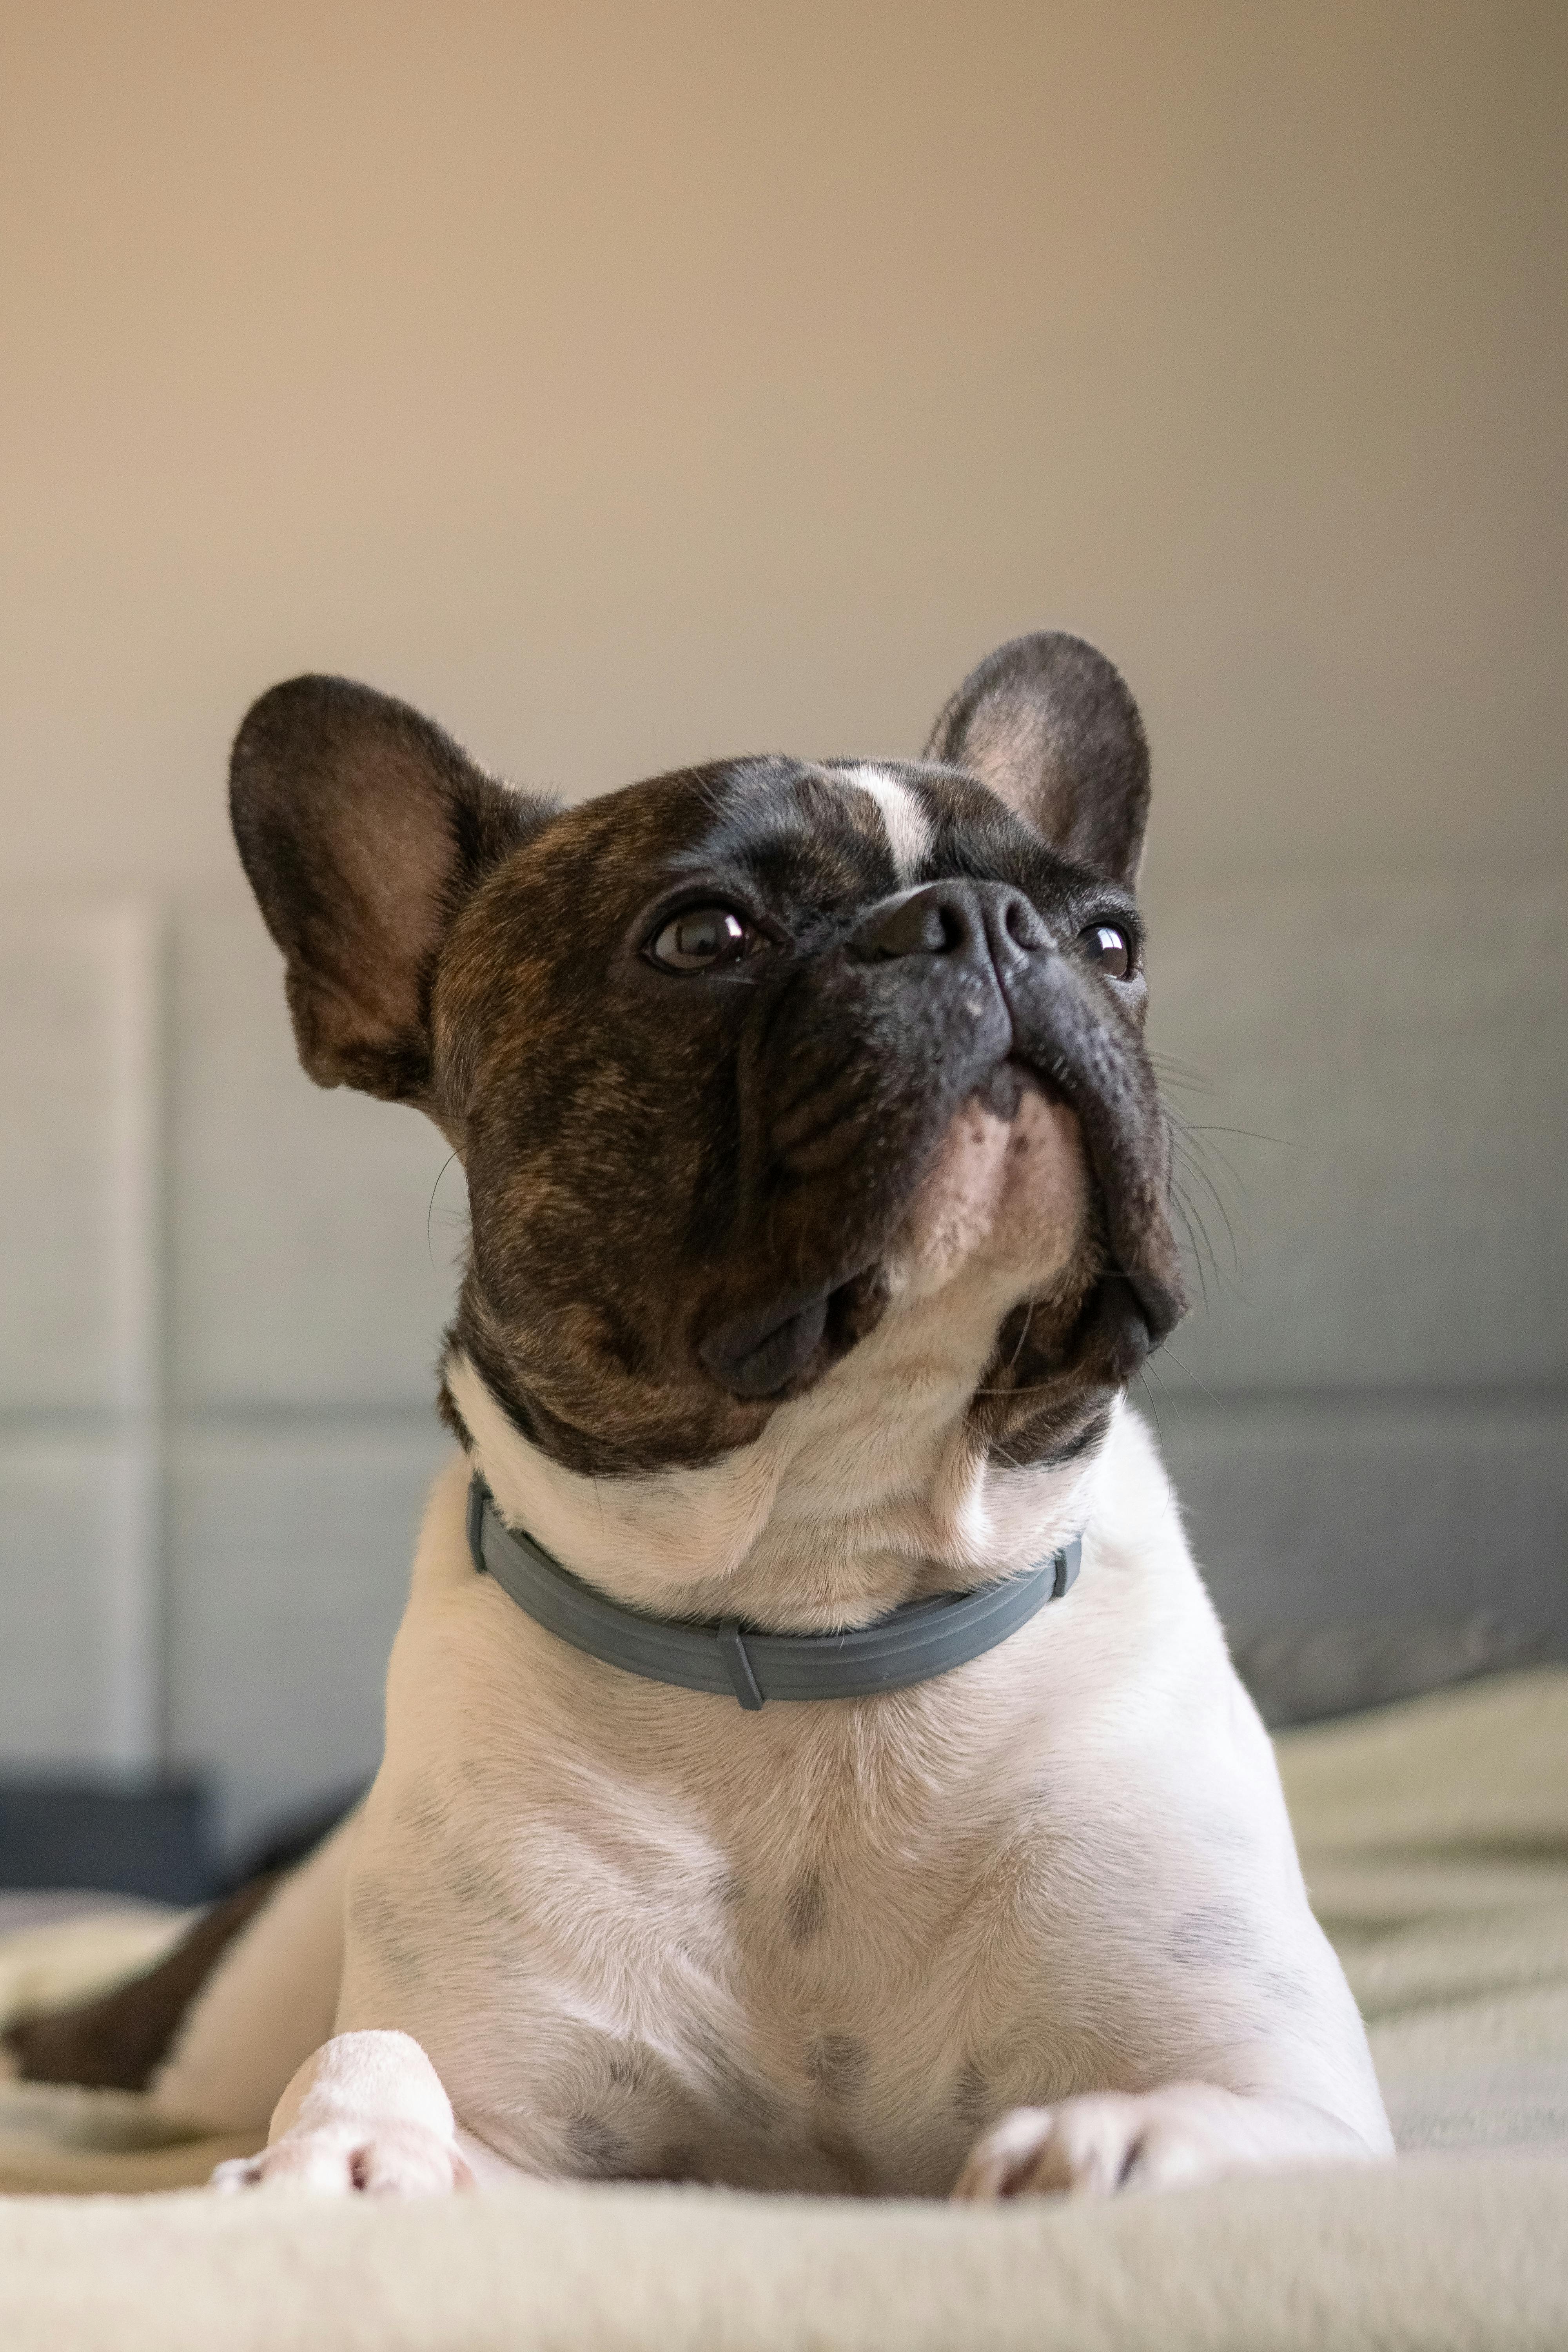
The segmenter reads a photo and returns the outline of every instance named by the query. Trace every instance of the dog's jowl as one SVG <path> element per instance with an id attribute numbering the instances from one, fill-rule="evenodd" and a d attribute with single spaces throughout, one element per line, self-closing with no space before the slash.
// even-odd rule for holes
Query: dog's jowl
<path id="1" fill-rule="evenodd" d="M 569 809 L 510 790 L 408 708 L 344 681 L 304 677 L 267 694 L 240 729 L 231 782 L 239 851 L 277 943 L 305 1069 L 426 1111 L 464 1161 L 473 1237 L 440 1389 L 455 1456 L 432 1492 L 389 1676 L 385 1758 L 365 1805 L 242 1926 L 174 2034 L 151 2087 L 171 2116 L 271 2136 L 225 2183 L 421 2191 L 521 2173 L 978 2197 L 1183 2180 L 1236 2167 L 1373 2158 L 1391 2144 L 1358 2015 L 1304 1895 L 1268 1739 L 1233 1674 L 1163 1472 L 1124 1389 L 1183 1311 L 1164 1113 L 1143 1046 L 1146 955 L 1133 891 L 1150 789 L 1142 724 L 1120 676 L 1079 640 L 1046 635 L 1005 646 L 949 702 L 919 763 L 748 757 L 669 773 Z"/>

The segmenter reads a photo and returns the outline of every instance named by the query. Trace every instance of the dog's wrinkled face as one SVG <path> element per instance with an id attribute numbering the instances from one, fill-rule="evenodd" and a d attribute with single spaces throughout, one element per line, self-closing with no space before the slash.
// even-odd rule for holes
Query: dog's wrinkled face
<path id="1" fill-rule="evenodd" d="M 285 956 L 301 1056 L 312 1076 L 421 1104 L 460 1150 L 468 1177 L 474 1247 L 453 1336 L 525 1437 L 568 1469 L 608 1474 L 705 1462 L 756 1438 L 780 1403 L 806 1391 L 908 1299 L 981 1279 L 995 1300 L 994 1344 L 969 1411 L 976 1442 L 1014 1463 L 1069 1455 L 1101 1429 L 1110 1400 L 1182 1311 L 1177 1257 L 1167 1220 L 1168 1130 L 1141 1039 L 1146 997 L 1131 886 L 1147 805 L 1147 761 L 1135 709 L 1110 665 L 1076 639 L 1047 635 L 1003 648 L 953 698 L 920 766 L 746 759 L 677 772 L 566 811 L 506 791 L 406 708 L 337 680 L 299 679 L 257 704 L 236 743 L 232 800 L 241 854 Z"/>

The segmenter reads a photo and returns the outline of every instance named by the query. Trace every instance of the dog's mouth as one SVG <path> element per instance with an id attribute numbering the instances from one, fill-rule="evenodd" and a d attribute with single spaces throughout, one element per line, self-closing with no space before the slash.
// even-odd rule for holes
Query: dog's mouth
<path id="1" fill-rule="evenodd" d="M 892 1237 L 883 1237 L 864 1263 L 835 1273 L 827 1282 L 786 1295 L 721 1325 L 698 1343 L 700 1364 L 728 1394 L 751 1400 L 779 1395 L 815 1365 L 834 1362 L 876 1323 L 886 1299 L 886 1260 Z M 1052 1108 L 1069 1108 L 1063 1087 L 1021 1056 L 1011 1054 L 984 1073 L 954 1114 L 954 1129 L 978 1111 L 1008 1131 L 1018 1129 L 1026 1100 Z M 907 1235 L 913 1205 L 905 1201 L 893 1222 L 893 1232 Z M 917 1210 L 926 1181 L 921 1175 L 911 1198 Z"/>
<path id="2" fill-rule="evenodd" d="M 1096 1352 L 1102 1352 L 1106 1329 L 1116 1326 L 1114 1355 L 1126 1360 L 1126 1377 L 1168 1338 L 1186 1310 L 1180 1286 L 1149 1266 L 1137 1263 L 1131 1250 L 1121 1257 L 1108 1246 L 1093 1296 L 1084 1317 L 1085 1328 L 1092 1325 L 1101 1336 Z M 1113 1223 L 1110 1212 L 1114 1195 L 1125 1189 L 1123 1172 L 1095 1103 L 1060 1074 L 1016 1050 L 989 1072 L 974 1095 L 999 1117 L 1013 1121 L 1027 1090 L 1037 1091 L 1047 1103 L 1067 1107 L 1080 1115 L 1088 1171 L 1097 1202 L 1099 1225 L 1108 1233 Z"/>
<path id="3" fill-rule="evenodd" d="M 1060 1338 L 1063 1372 L 1080 1356 L 1096 1379 L 1126 1380 L 1173 1329 L 1184 1307 L 1179 1287 L 1161 1265 L 1157 1239 L 1147 1264 L 1137 1238 L 1145 1220 L 1131 1204 L 1145 1187 L 1125 1163 L 1129 1139 L 1114 1109 L 1096 1102 L 1062 1063 L 1048 1066 L 1015 1045 L 973 1083 L 958 1105 L 933 1160 L 920 1169 L 882 1230 L 850 1263 L 831 1267 L 818 1284 L 795 1288 L 721 1321 L 698 1342 L 699 1360 L 716 1383 L 738 1400 L 758 1401 L 784 1394 L 838 1360 L 877 1324 L 889 1300 L 890 1261 L 900 1255 L 916 1262 L 927 1287 L 950 1280 L 967 1255 L 994 1268 L 998 1258 L 1013 1263 L 1024 1299 L 1054 1291 L 1079 1301 Z"/>
<path id="4" fill-rule="evenodd" d="M 1067 1105 L 1068 1098 L 1064 1089 L 1048 1072 L 1015 1052 L 994 1064 L 973 1089 L 968 1100 L 976 1101 L 993 1116 L 1009 1124 L 1016 1120 L 1027 1089 L 1040 1094 L 1047 1104 Z"/>
<path id="5" fill-rule="evenodd" d="M 777 1301 L 761 1312 L 723 1326 L 700 1342 L 697 1352 L 707 1371 L 729 1392 L 741 1399 L 756 1400 L 774 1395 L 800 1377 L 821 1350 L 830 1360 L 847 1351 L 868 1321 L 879 1285 L 877 1261 L 849 1276 L 803 1297 Z"/>

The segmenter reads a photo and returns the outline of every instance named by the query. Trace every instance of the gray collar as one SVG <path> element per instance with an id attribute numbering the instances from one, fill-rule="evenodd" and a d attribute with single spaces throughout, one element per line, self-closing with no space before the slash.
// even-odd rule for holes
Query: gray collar
<path id="1" fill-rule="evenodd" d="M 970 1593 L 907 1603 L 869 1625 L 839 1633 L 782 1634 L 751 1631 L 735 1621 L 683 1622 L 656 1617 L 615 1602 L 580 1581 L 528 1536 L 504 1525 L 482 1476 L 476 1473 L 470 1486 L 467 1530 L 475 1568 L 492 1578 L 528 1615 L 577 1650 L 644 1678 L 734 1699 L 746 1710 L 758 1710 L 769 1699 L 811 1700 L 859 1697 L 916 1684 L 956 1668 L 994 1647 L 1032 1618 L 1047 1601 L 1064 1597 L 1079 1574 L 1082 1538 L 1076 1538 L 1030 1570 Z"/>

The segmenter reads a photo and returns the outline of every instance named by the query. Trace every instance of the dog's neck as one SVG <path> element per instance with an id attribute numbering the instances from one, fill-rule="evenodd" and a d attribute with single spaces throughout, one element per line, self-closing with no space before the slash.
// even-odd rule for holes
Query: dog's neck
<path id="1" fill-rule="evenodd" d="M 576 1575 L 620 1601 L 656 1614 L 698 1618 L 730 1615 L 774 1631 L 824 1631 L 866 1623 L 909 1600 L 974 1587 L 1032 1564 L 1089 1522 L 1100 1449 L 1062 1466 L 1006 1467 L 988 1459 L 968 1423 L 968 1408 L 1011 1296 L 1005 1268 L 992 1281 L 972 1281 L 905 1301 L 807 1394 L 779 1406 L 760 1439 L 707 1465 L 598 1479 L 563 1469 L 521 1435 L 468 1360 L 456 1355 L 447 1369 L 449 1389 L 502 1517 L 529 1533 Z"/>

